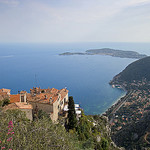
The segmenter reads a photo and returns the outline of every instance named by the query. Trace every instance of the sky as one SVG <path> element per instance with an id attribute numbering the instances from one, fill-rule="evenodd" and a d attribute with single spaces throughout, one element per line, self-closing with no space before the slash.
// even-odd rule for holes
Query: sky
<path id="1" fill-rule="evenodd" d="M 0 0 L 0 43 L 27 42 L 41 43 L 66 42 L 150 42 L 150 0 Z"/>

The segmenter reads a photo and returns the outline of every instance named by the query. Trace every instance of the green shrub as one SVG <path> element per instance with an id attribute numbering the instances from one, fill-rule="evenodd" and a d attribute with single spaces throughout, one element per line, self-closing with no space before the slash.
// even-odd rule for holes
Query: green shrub
<path id="1" fill-rule="evenodd" d="M 77 144 L 75 138 L 68 133 L 67 133 L 65 129 L 60 125 L 53 124 L 50 120 L 44 117 L 40 119 L 34 120 L 36 121 L 31 122 L 26 118 L 25 113 L 19 110 L 9 110 L 5 112 L 0 112 L 0 118 L 1 122 L 0 129 L 0 148 L 5 147 L 6 149 L 21 150 L 31 150 L 29 149 L 36 150 L 71 150 L 78 149 L 75 147 L 79 145 Z M 13 124 L 13 134 L 8 134 L 8 124 L 11 120 Z M 12 138 L 11 141 L 8 141 L 11 135 Z"/>

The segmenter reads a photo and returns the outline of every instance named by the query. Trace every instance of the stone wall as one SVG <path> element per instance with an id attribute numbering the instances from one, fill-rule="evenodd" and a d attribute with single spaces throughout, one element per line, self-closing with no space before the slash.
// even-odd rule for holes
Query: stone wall
<path id="1" fill-rule="evenodd" d="M 27 118 L 32 121 L 33 119 L 33 114 L 32 109 L 19 109 L 24 112 L 25 112 Z"/>
<path id="2" fill-rule="evenodd" d="M 34 102 L 29 102 L 33 107 L 33 111 L 37 110 L 36 109 L 45 111 L 47 114 L 51 114 L 53 111 L 53 106 L 49 104 L 38 103 Z"/>

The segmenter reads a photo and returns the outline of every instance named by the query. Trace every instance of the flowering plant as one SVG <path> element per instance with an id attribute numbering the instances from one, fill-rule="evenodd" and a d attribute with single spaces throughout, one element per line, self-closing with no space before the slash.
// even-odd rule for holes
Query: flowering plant
<path id="1" fill-rule="evenodd" d="M 14 134 L 13 129 L 13 122 L 11 121 L 9 121 L 8 126 L 8 130 L 7 134 L 6 134 L 4 139 L 3 140 L 2 142 L 0 138 L 0 144 L 1 150 L 3 149 L 6 150 L 4 149 L 12 150 L 10 147 L 10 143 L 12 140 L 13 139 L 12 136 Z"/>

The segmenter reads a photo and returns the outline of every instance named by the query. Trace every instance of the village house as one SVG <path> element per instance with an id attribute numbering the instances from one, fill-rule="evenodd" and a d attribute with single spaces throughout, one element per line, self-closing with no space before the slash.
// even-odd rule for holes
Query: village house
<path id="1" fill-rule="evenodd" d="M 10 104 L 4 107 L 3 111 L 4 109 L 4 111 L 10 109 L 18 109 L 24 112 L 25 112 L 27 118 L 31 120 L 33 120 L 33 115 L 32 111 L 33 109 L 32 105 L 27 103 L 27 92 L 25 91 L 21 91 L 19 94 L 13 95 L 10 94 L 10 90 L 6 89 L 0 89 L 1 92 L 0 95 L 4 95 L 4 93 L 6 94 L 8 99 L 10 100 Z M 7 95 L 6 93 L 7 91 Z"/>
<path id="2" fill-rule="evenodd" d="M 62 112 L 65 105 L 66 104 L 68 103 L 68 90 L 66 88 L 59 90 L 54 88 L 42 89 L 36 87 L 35 89 L 33 86 L 33 89 L 30 89 L 30 93 L 27 96 L 27 101 L 33 106 L 33 110 L 35 114 L 38 110 L 43 110 L 45 112 L 50 115 L 50 117 L 53 122 L 57 121 L 60 113 Z"/>
<path id="3" fill-rule="evenodd" d="M 30 89 L 30 93 L 28 93 L 25 91 L 21 91 L 20 93 L 13 95 L 10 94 L 10 90 L 6 89 L 0 89 L 0 95 L 2 98 L 7 97 L 10 101 L 11 104 L 10 104 L 4 108 L 5 110 L 10 109 L 19 109 L 25 112 L 28 119 L 33 120 L 33 114 L 35 114 L 40 110 L 42 110 L 48 114 L 53 122 L 57 122 L 59 115 L 64 111 L 64 107 L 67 103 L 68 105 L 68 91 L 66 88 L 59 90 L 54 88 L 42 89 L 37 87 L 33 87 L 33 89 Z"/>

